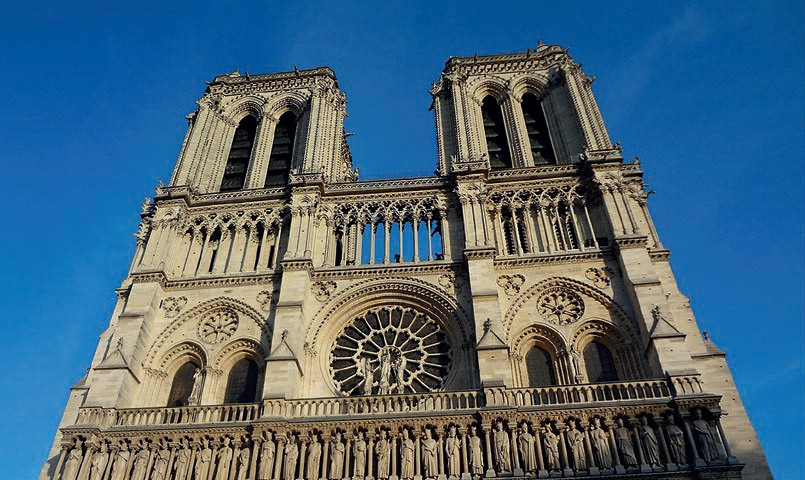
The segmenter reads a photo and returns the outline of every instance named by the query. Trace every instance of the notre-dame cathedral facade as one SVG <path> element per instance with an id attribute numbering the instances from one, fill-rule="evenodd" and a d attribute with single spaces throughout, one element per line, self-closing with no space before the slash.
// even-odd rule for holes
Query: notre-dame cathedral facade
<path id="1" fill-rule="evenodd" d="M 514 54 L 450 58 L 431 92 L 437 139 L 437 165 L 435 176 L 360 182 L 343 129 L 347 103 L 330 68 L 260 75 L 226 74 L 211 81 L 192 114 L 171 179 L 143 205 L 132 266 L 119 289 L 109 328 L 102 334 L 87 375 L 73 387 L 53 445 L 39 478 L 53 480 L 465 480 L 494 477 L 771 478 L 766 460 L 725 361 L 725 355 L 699 330 L 687 298 L 680 292 L 649 212 L 640 161 L 624 162 L 619 145 L 612 144 L 591 89 L 591 81 L 562 47 L 541 45 L 536 50 Z"/>

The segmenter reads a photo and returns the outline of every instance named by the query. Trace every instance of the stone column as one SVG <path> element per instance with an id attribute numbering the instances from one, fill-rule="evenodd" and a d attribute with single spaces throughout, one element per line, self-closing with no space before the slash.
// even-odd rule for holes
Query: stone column
<path id="1" fill-rule="evenodd" d="M 565 434 L 565 426 L 562 424 L 557 424 L 557 428 L 559 431 L 559 435 L 560 439 L 559 443 L 560 451 L 560 461 L 563 465 L 563 476 L 573 476 L 573 471 L 570 466 L 570 461 L 568 457 L 566 437 Z"/>
<path id="2" fill-rule="evenodd" d="M 344 479 L 348 480 L 351 478 L 350 471 L 351 473 L 350 465 L 351 443 L 351 437 L 346 435 L 345 436 L 345 441 L 344 466 Z"/>
<path id="3" fill-rule="evenodd" d="M 383 264 L 389 264 L 390 260 L 390 243 L 391 225 L 388 219 L 385 219 L 383 223 L 384 227 L 384 257 Z"/>
<path id="4" fill-rule="evenodd" d="M 540 429 L 538 424 L 534 429 L 535 444 L 536 448 L 536 452 L 538 471 L 538 478 L 547 478 L 549 474 L 545 467 L 545 462 L 542 449 L 542 443 Z"/>
<path id="5" fill-rule="evenodd" d="M 302 479 L 306 479 L 306 473 L 305 471 L 306 467 L 306 455 L 308 440 L 300 438 L 301 442 L 301 446 L 300 453 L 298 459 L 298 469 L 299 475 L 295 478 Z"/>
<path id="6" fill-rule="evenodd" d="M 510 428 L 509 434 L 510 440 L 510 450 L 511 458 L 513 466 L 513 476 L 523 476 L 524 473 L 520 465 L 519 453 L 519 449 L 517 447 L 516 426 L 514 428 Z"/>
<path id="7" fill-rule="evenodd" d="M 390 442 L 390 465 L 389 480 L 398 480 L 397 469 L 397 436 L 392 433 L 389 440 Z"/>
<path id="8" fill-rule="evenodd" d="M 273 472 L 273 476 L 274 480 L 280 480 L 281 470 L 283 466 L 283 459 L 285 447 L 286 439 L 283 437 L 278 437 L 276 442 L 275 461 Z"/>
<path id="9" fill-rule="evenodd" d="M 665 435 L 665 429 L 663 425 L 658 421 L 658 428 L 657 430 L 658 434 L 658 439 L 661 451 L 662 458 L 665 460 L 666 466 L 666 471 L 676 471 L 677 467 L 675 463 L 671 460 L 669 452 L 667 446 Z"/>
<path id="10" fill-rule="evenodd" d="M 716 419 L 716 429 L 718 432 L 721 443 L 724 450 L 726 462 L 728 464 L 735 464 L 739 463 L 736 457 L 733 456 L 720 420 L 720 415 Z"/>
<path id="11" fill-rule="evenodd" d="M 446 480 L 446 472 L 444 464 L 444 446 L 443 439 L 444 435 L 443 432 L 439 432 L 439 437 L 438 435 L 437 441 L 438 449 L 437 447 L 438 455 L 438 469 L 439 473 L 437 477 L 440 480 Z"/>
<path id="12" fill-rule="evenodd" d="M 585 454 L 587 458 L 587 462 L 589 470 L 589 475 L 600 475 L 600 471 L 595 463 L 594 456 L 592 450 L 589 432 L 589 422 L 585 420 L 585 425 L 581 428 L 583 429 Z"/>
<path id="13" fill-rule="evenodd" d="M 412 433 L 415 439 L 414 441 L 415 445 L 415 471 L 414 480 L 422 480 L 421 469 L 421 447 L 420 442 L 421 432 L 415 429 Z"/>
<path id="14" fill-rule="evenodd" d="M 461 480 L 469 480 L 471 477 L 469 469 L 468 460 L 467 449 L 468 429 L 464 429 L 463 431 L 460 431 L 461 435 L 461 465 L 462 469 Z"/>
<path id="15" fill-rule="evenodd" d="M 687 442 L 690 447 L 690 451 L 692 454 L 694 461 L 689 463 L 693 466 L 698 467 L 707 465 L 705 461 L 699 456 L 698 449 L 696 442 L 694 438 L 690 429 L 689 423 L 686 417 L 683 422 L 688 442 Z"/>
<path id="16" fill-rule="evenodd" d="M 257 464 L 258 456 L 261 450 L 262 439 L 257 436 L 253 436 L 252 440 L 252 444 L 250 462 L 248 471 L 247 475 L 247 479 L 256 479 L 257 475 Z"/>
<path id="17" fill-rule="evenodd" d="M 492 455 L 493 445 L 491 439 L 491 425 L 484 425 L 483 428 L 485 433 L 486 443 L 487 469 L 485 476 L 487 478 L 492 478 L 496 477 Z"/>
<path id="18" fill-rule="evenodd" d="M 616 443 L 614 436 L 613 426 L 610 423 L 608 433 L 609 431 L 609 439 L 613 462 L 614 470 L 616 474 L 625 474 L 626 472 L 625 468 L 620 462 L 620 455 Z"/>
<path id="19" fill-rule="evenodd" d="M 374 440 L 373 435 L 367 435 L 368 439 L 367 453 L 368 461 L 368 465 L 366 470 L 366 474 L 365 476 L 366 480 L 374 480 L 373 474 L 374 446 Z"/>
<path id="20" fill-rule="evenodd" d="M 645 457 L 642 446 L 638 429 L 636 422 L 633 422 L 633 430 L 635 449 L 638 458 L 639 466 L 641 472 L 651 472 L 652 470 L 650 466 L 646 464 Z"/>

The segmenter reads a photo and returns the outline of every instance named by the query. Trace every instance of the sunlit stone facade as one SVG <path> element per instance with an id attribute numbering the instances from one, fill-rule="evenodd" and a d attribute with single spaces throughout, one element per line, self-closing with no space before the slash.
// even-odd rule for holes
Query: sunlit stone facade
<path id="1" fill-rule="evenodd" d="M 431 90 L 437 137 L 437 173 L 430 177 L 361 182 L 353 166 L 343 126 L 346 100 L 329 68 L 252 76 L 235 73 L 214 78 L 192 114 L 171 180 L 143 205 L 136 251 L 108 329 L 104 331 L 86 377 L 73 387 L 41 478 L 71 480 L 295 480 L 299 479 L 408 480 L 489 477 L 620 476 L 670 478 L 769 478 L 766 460 L 720 350 L 699 331 L 687 298 L 677 288 L 668 257 L 650 216 L 639 162 L 624 163 L 619 146 L 612 145 L 586 76 L 562 47 L 542 45 L 525 53 L 450 59 Z"/>

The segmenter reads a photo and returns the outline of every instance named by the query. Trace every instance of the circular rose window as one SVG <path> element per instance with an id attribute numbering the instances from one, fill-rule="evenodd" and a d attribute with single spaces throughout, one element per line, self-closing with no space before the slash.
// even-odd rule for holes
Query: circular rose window
<path id="1" fill-rule="evenodd" d="M 353 319 L 339 334 L 332 348 L 329 366 L 336 388 L 345 395 L 387 394 L 436 391 L 442 388 L 451 366 L 451 350 L 445 334 L 436 322 L 414 309 L 398 307 L 383 307 L 368 312 Z"/>
<path id="2" fill-rule="evenodd" d="M 215 344 L 227 339 L 233 335 L 237 329 L 238 325 L 238 317 L 235 311 L 228 309 L 219 309 L 205 315 L 200 322 L 198 328 L 198 334 L 201 339 L 207 343 Z"/>

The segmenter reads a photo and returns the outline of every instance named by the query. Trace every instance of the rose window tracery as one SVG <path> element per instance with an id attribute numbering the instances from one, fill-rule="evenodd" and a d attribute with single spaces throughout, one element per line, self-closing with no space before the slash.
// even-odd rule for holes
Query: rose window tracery
<path id="1" fill-rule="evenodd" d="M 550 289 L 540 296 L 537 303 L 538 313 L 544 318 L 549 321 L 560 325 L 564 325 L 572 323 L 580 319 L 584 312 L 584 303 L 581 297 L 577 294 L 571 291 L 559 288 L 554 289 Z"/>
<path id="2" fill-rule="evenodd" d="M 232 309 L 225 308 L 213 311 L 207 314 L 200 322 L 198 328 L 198 334 L 201 339 L 207 343 L 212 344 L 217 344 L 227 339 L 233 335 L 237 329 L 238 325 L 238 314 Z"/>
<path id="3" fill-rule="evenodd" d="M 336 387 L 344 395 L 385 394 L 438 391 L 442 388 L 452 366 L 452 353 L 447 337 L 438 324 L 426 315 L 411 308 L 395 307 L 383 307 L 368 312 L 353 319 L 338 335 L 330 353 L 330 371 Z"/>

